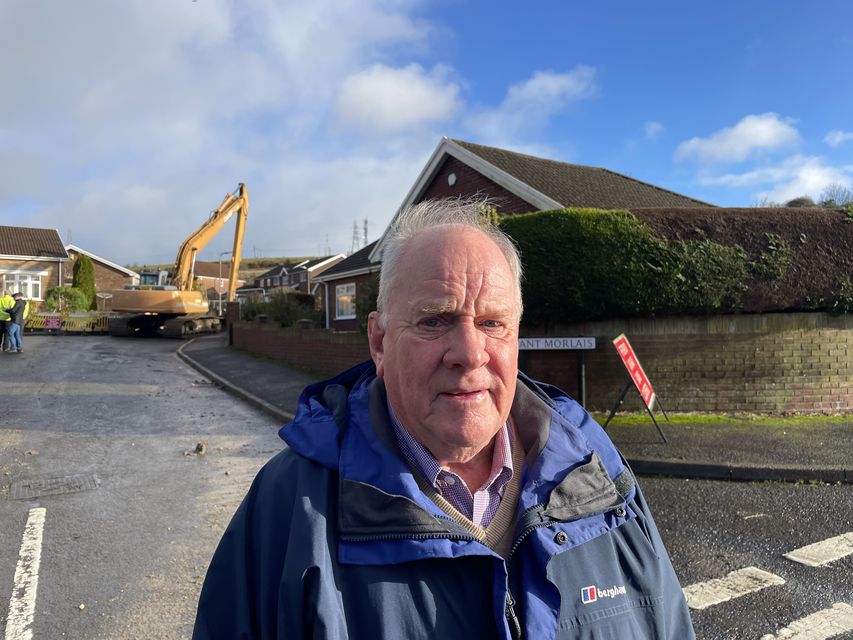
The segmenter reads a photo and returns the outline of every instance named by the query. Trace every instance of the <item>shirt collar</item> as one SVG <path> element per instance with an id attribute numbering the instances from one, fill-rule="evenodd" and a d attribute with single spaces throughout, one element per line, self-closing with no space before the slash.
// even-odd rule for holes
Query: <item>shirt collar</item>
<path id="1" fill-rule="evenodd" d="M 442 469 L 437 460 L 426 447 L 416 440 L 398 420 L 389 402 L 387 404 L 388 412 L 397 443 L 407 462 L 416 469 L 420 471 L 433 487 L 438 489 L 437 481 L 441 473 L 449 473 Z M 505 483 L 512 476 L 513 468 L 510 435 L 510 430 L 507 422 L 501 428 L 496 435 L 492 458 L 491 471 L 485 486 L 487 487 L 500 479 Z M 468 487 L 471 492 L 477 491 L 481 487 Z"/>

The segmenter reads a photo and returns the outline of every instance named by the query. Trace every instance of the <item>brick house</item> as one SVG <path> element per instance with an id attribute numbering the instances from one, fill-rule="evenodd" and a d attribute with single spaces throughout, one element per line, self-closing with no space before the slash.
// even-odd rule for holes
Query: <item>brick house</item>
<path id="1" fill-rule="evenodd" d="M 219 300 L 223 299 L 227 296 L 230 280 L 229 273 L 231 264 L 230 260 L 225 262 L 212 262 L 196 261 L 194 267 L 194 275 L 202 291 L 205 291 L 208 299 L 212 307 L 215 307 Z M 237 279 L 237 288 L 242 286 L 247 282 L 243 279 Z"/>
<path id="2" fill-rule="evenodd" d="M 42 301 L 48 289 L 62 285 L 66 269 L 70 272 L 69 257 L 57 231 L 52 229 L 0 226 L 0 289 L 8 290 L 13 293 L 21 292 L 26 299 L 38 302 Z"/>
<path id="3" fill-rule="evenodd" d="M 138 285 L 140 277 L 138 273 L 83 249 L 73 244 L 66 244 L 65 248 L 71 262 L 63 272 L 63 286 L 72 287 L 73 277 L 73 266 L 80 255 L 87 255 L 93 263 L 94 279 L 96 292 L 107 292 L 122 288 L 126 285 Z M 104 305 L 109 308 L 108 299 Z"/>
<path id="4" fill-rule="evenodd" d="M 304 260 L 300 262 L 284 262 L 275 266 L 264 272 L 254 278 L 254 287 L 263 289 L 267 293 L 277 288 L 289 286 L 290 279 L 289 276 L 289 271 L 299 264 L 303 264 Z"/>
<path id="5" fill-rule="evenodd" d="M 712 205 L 606 169 L 562 162 L 444 137 L 440 142 L 410 189 L 400 209 L 426 200 L 448 198 L 487 198 L 500 215 L 570 207 L 590 207 L 604 209 L 622 209 L 644 207 L 707 207 Z M 356 330 L 354 302 L 369 274 L 379 269 L 383 246 L 381 237 L 364 256 L 358 252 L 326 273 L 321 279 L 325 284 L 329 321 L 327 327 L 340 331 Z"/>
<path id="6" fill-rule="evenodd" d="M 353 331 L 357 330 L 356 305 L 357 296 L 366 284 L 380 268 L 380 262 L 370 262 L 370 255 L 378 241 L 374 241 L 333 266 L 316 278 L 317 282 L 323 285 L 323 290 L 318 293 L 324 297 L 325 326 L 340 331 Z"/>
<path id="7" fill-rule="evenodd" d="M 296 265 L 289 270 L 287 286 L 301 293 L 307 293 L 315 296 L 318 286 L 316 280 L 319 275 L 345 259 L 344 253 L 331 256 L 328 256 L 306 260 Z"/>

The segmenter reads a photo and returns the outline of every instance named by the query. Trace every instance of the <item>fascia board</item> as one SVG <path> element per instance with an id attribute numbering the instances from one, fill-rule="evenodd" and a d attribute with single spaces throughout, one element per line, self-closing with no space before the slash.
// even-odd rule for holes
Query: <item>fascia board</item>
<path id="1" fill-rule="evenodd" d="M 70 261 L 70 258 L 34 256 L 6 255 L 0 255 L 0 260 L 8 260 L 21 262 L 26 261 L 53 262 L 59 262 Z"/>
<path id="2" fill-rule="evenodd" d="M 381 265 L 377 264 L 367 267 L 365 267 L 349 271 L 336 273 L 331 275 L 321 274 L 317 275 L 314 279 L 315 281 L 324 282 L 329 282 L 337 280 L 349 278 L 372 273 L 378 271 Z"/>
<path id="3" fill-rule="evenodd" d="M 308 273 L 313 273 L 317 269 L 322 267 L 331 261 L 339 258 L 343 259 L 347 257 L 342 254 L 337 254 L 307 268 Z"/>

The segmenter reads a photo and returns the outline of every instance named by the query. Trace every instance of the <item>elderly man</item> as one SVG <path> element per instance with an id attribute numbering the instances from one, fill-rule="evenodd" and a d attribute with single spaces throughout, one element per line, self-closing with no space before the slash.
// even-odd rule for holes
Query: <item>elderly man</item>
<path id="1" fill-rule="evenodd" d="M 289 446 L 262 469 L 222 539 L 209 568 L 198 608 L 194 638 L 465 638 L 626 638 L 694 638 L 689 614 L 672 566 L 634 478 L 601 428 L 575 402 L 558 389 L 532 381 L 517 371 L 518 329 L 521 315 L 520 262 L 513 243 L 496 229 L 480 222 L 477 206 L 428 203 L 402 213 L 386 237 L 377 310 L 368 318 L 371 361 L 304 390 L 295 420 L 280 430 Z"/>

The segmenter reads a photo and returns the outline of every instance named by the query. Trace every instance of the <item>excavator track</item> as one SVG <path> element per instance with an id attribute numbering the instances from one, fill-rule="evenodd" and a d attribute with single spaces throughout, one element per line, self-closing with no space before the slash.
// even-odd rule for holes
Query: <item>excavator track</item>
<path id="1" fill-rule="evenodd" d="M 109 335 L 116 337 L 162 337 L 176 339 L 187 339 L 200 335 L 220 332 L 222 324 L 220 317 L 207 314 L 186 314 L 169 317 L 146 315 L 140 315 L 125 316 L 111 319 L 109 326 Z"/>
<path id="2" fill-rule="evenodd" d="M 221 319 L 215 316 L 205 315 L 189 315 L 179 316 L 168 320 L 164 323 L 159 335 L 167 338 L 184 339 L 203 334 L 218 333 L 221 329 Z"/>

